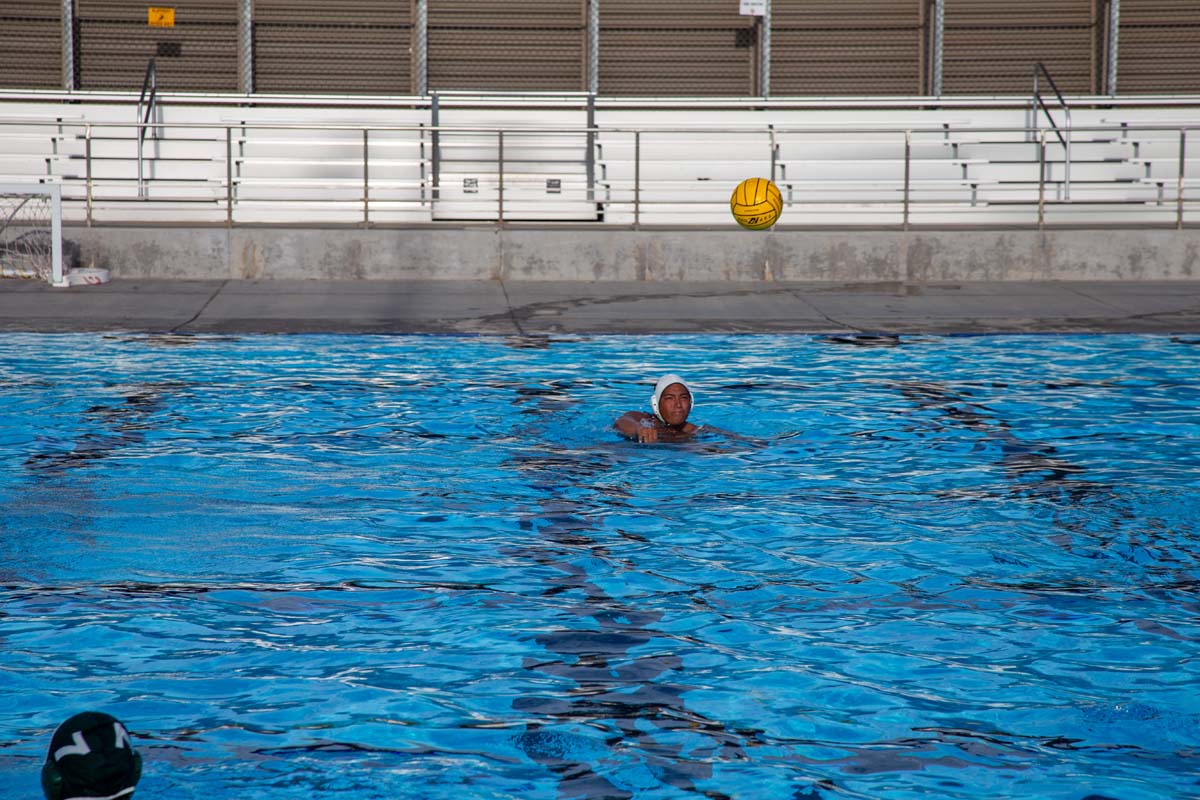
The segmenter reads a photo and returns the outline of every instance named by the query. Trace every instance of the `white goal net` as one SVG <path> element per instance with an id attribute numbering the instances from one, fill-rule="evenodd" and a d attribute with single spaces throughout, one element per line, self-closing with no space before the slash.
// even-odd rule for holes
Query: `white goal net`
<path id="1" fill-rule="evenodd" d="M 72 255 L 63 241 L 61 187 L 56 184 L 12 184 L 0 183 L 0 277 L 31 278 L 45 280 L 56 286 L 67 286 L 66 274 Z M 77 257 L 77 247 L 72 251 Z"/>

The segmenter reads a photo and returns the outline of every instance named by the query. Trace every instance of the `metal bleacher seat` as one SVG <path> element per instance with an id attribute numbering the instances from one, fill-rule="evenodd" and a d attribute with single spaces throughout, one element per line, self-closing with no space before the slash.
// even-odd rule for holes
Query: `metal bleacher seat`
<path id="1" fill-rule="evenodd" d="M 498 104 L 467 94 L 442 96 L 437 124 L 445 130 L 439 133 L 437 167 L 438 196 L 432 211 L 433 220 L 577 221 L 597 221 L 596 202 L 589 199 L 587 113 L 580 95 L 532 95 L 523 99 L 511 97 Z"/>

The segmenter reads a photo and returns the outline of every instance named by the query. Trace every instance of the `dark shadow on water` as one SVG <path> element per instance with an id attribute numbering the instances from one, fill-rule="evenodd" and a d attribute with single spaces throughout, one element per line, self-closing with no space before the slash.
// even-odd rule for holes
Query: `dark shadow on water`
<path id="1" fill-rule="evenodd" d="M 1012 431 L 1008 423 L 996 417 L 989 407 L 961 393 L 932 382 L 905 382 L 897 385 L 897 389 L 919 409 L 936 411 L 954 423 L 981 435 L 998 446 L 1004 471 L 1013 481 L 1013 493 L 1054 490 L 1065 494 L 1071 502 L 1081 502 L 1094 495 L 1109 496 L 1114 487 L 1083 478 L 1085 470 L 1062 456 L 1055 446 L 1019 439 Z"/>
<path id="2" fill-rule="evenodd" d="M 93 405 L 83 413 L 88 427 L 99 429 L 83 433 L 70 448 L 30 454 L 24 464 L 26 470 L 40 477 L 62 476 L 71 469 L 111 456 L 125 448 L 143 443 L 146 431 L 161 427 L 155 416 L 172 407 L 171 397 L 186 388 L 187 384 L 176 382 L 137 384 L 130 386 L 122 402 Z"/>
<path id="3" fill-rule="evenodd" d="M 902 339 L 899 334 L 873 334 L 863 333 L 846 335 L 834 334 L 824 335 L 816 337 L 817 340 L 828 344 L 861 347 L 896 347 L 916 341 L 911 338 Z"/>
<path id="4" fill-rule="evenodd" d="M 1197 583 L 1186 562 L 1180 562 L 1178 533 L 1162 520 L 1139 510 L 1125 487 L 1089 478 L 1086 469 L 1075 463 L 1056 446 L 1019 437 L 1008 422 L 998 417 L 987 405 L 968 394 L 937 383 L 915 381 L 896 384 L 896 389 L 920 410 L 934 412 L 950 423 L 977 433 L 1000 451 L 1000 465 L 1009 483 L 1003 490 L 942 491 L 947 500 L 971 500 L 990 496 L 1000 500 L 1034 498 L 1052 508 L 1057 532 L 1048 533 L 1049 541 L 1078 556 L 1097 559 L 1134 561 L 1147 577 L 1134 591 L 1155 595 L 1165 591 L 1184 592 Z M 1081 574 L 1076 582 L 1060 580 L 1052 586 L 1036 581 L 1012 582 L 996 588 L 1046 594 L 1064 594 L 1112 591 L 1089 576 Z M 1138 557 L 1141 552 L 1153 553 L 1156 565 L 1147 565 Z M 1066 383 L 1052 388 L 1068 389 L 1073 385 Z M 997 552 L 994 557 L 1003 563 L 1004 554 Z"/>

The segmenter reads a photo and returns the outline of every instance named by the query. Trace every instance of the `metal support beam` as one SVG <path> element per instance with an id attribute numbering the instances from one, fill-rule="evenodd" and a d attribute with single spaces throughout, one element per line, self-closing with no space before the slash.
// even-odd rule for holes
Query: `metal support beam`
<path id="1" fill-rule="evenodd" d="M 416 20 L 413 35 L 413 44 L 415 52 L 415 67 L 416 95 L 425 96 L 428 92 L 427 45 L 428 11 L 427 0 L 416 0 Z"/>
<path id="2" fill-rule="evenodd" d="M 75 48 L 74 33 L 74 0 L 62 0 L 62 29 L 61 33 L 62 61 L 62 85 L 65 90 L 72 91 L 76 89 L 75 78 L 74 52 Z"/>
<path id="3" fill-rule="evenodd" d="M 1107 41 L 1108 51 L 1106 89 L 1108 95 L 1115 96 L 1117 92 L 1117 70 L 1118 56 L 1120 0 L 1109 0 L 1108 43 Z"/>
<path id="4" fill-rule="evenodd" d="M 240 0 L 239 27 L 239 90 L 246 95 L 254 92 L 253 56 L 253 31 L 252 0 Z"/>
<path id="5" fill-rule="evenodd" d="M 599 93 L 599 64 L 600 14 L 599 5 L 601 0 L 588 0 L 587 36 L 588 40 L 587 55 L 588 59 L 587 76 L 587 92 L 594 97 Z"/>
<path id="6" fill-rule="evenodd" d="M 940 97 L 943 92 L 943 65 L 944 33 L 944 0 L 934 0 L 933 38 L 931 60 L 932 74 L 931 89 L 932 95 Z"/>
<path id="7" fill-rule="evenodd" d="M 766 0 L 764 14 L 760 21 L 760 93 L 765 98 L 770 96 L 771 62 L 771 47 L 772 7 L 771 0 Z"/>

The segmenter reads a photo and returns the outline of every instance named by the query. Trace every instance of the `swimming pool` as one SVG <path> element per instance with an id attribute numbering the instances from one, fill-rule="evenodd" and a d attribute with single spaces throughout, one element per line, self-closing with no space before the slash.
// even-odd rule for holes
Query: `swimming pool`
<path id="1" fill-rule="evenodd" d="M 179 337 L 14 334 L 0 336 L 0 682 L 0 783 L 32 799 L 50 730 L 70 713 L 96 707 L 124 719 L 148 763 L 138 796 L 295 798 L 910 797 L 1164 798 L 1200 794 L 1194 765 L 1200 740 L 1200 502 L 1200 338 L 1136 336 L 845 337 L 727 336 L 524 338 L 389 336 Z M 754 437 L 646 447 L 618 440 L 608 426 L 621 411 L 645 407 L 654 377 L 675 370 L 696 383 L 694 419 Z"/>

